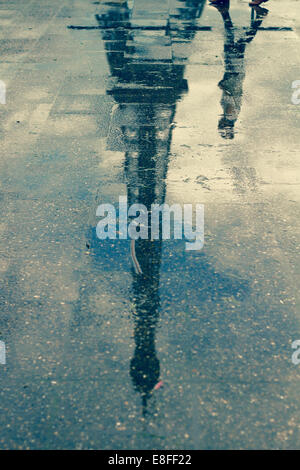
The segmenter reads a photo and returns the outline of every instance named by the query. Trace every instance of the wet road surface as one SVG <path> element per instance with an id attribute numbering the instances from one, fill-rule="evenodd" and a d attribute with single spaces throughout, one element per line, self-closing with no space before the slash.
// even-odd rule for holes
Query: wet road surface
<path id="1" fill-rule="evenodd" d="M 17 1 L 0 2 L 1 48 L 0 78 L 6 85 L 6 104 L 0 104 L 1 171 L 0 272 L 0 340 L 6 344 L 6 364 L 0 364 L 1 449 L 163 449 L 300 448 L 299 366 L 292 364 L 292 341 L 300 339 L 299 308 L 299 105 L 292 104 L 292 83 L 300 78 L 300 25 L 297 1 L 269 2 L 266 9 L 251 10 L 246 2 L 232 1 L 229 9 L 217 9 L 202 1 L 146 1 L 107 3 L 81 0 Z M 205 245 L 201 251 L 185 251 L 183 240 L 136 241 L 135 252 L 142 274 L 133 269 L 130 240 L 99 240 L 96 236 L 96 209 L 100 203 L 117 204 L 120 195 L 127 195 L 129 204 L 200 203 L 205 205 Z"/>

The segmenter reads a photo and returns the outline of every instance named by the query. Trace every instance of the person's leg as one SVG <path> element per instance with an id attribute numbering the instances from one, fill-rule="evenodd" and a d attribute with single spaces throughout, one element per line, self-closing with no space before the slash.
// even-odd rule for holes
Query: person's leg
<path id="1" fill-rule="evenodd" d="M 262 3 L 264 3 L 268 1 L 269 0 L 254 0 L 250 2 L 249 5 L 250 6 L 258 6 Z"/>
<path id="2" fill-rule="evenodd" d="M 226 3 L 226 0 L 209 0 L 209 3 L 213 5 L 222 4 Z"/>
<path id="3" fill-rule="evenodd" d="M 211 6 L 213 6 L 219 10 L 222 15 L 222 11 L 228 11 L 230 7 L 230 0 L 209 0 Z"/>

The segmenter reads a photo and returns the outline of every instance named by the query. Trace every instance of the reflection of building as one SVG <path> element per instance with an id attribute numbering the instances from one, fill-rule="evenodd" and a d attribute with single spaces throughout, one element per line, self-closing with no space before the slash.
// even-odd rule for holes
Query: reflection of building
<path id="1" fill-rule="evenodd" d="M 131 27 L 130 11 L 126 3 L 119 6 L 109 4 L 103 5 L 103 11 L 97 17 L 102 33 L 112 77 L 116 79 L 114 86 L 107 92 L 114 97 L 117 104 L 111 124 L 113 138 L 108 138 L 108 147 L 113 150 L 119 149 L 125 152 L 125 170 L 129 204 L 138 203 L 144 204 L 149 211 L 152 203 L 162 204 L 165 199 L 165 189 L 170 145 L 172 134 L 172 124 L 175 112 L 176 103 L 187 89 L 187 84 L 184 75 L 184 63 L 173 64 L 171 42 L 177 38 L 188 42 L 193 39 L 195 32 L 189 29 L 191 22 L 201 15 L 205 0 L 181 2 L 182 8 L 174 9 L 174 15 L 170 14 L 166 29 L 150 30 Z M 142 270 L 142 274 L 133 274 L 132 301 L 134 305 L 134 316 L 135 324 L 134 337 L 136 346 L 134 356 L 131 361 L 130 372 L 134 386 L 142 397 L 144 413 L 152 390 L 159 378 L 160 371 L 155 349 L 155 331 L 160 303 L 159 292 L 159 277 L 162 241 L 138 240 L 136 244 L 136 255 Z M 182 19 L 186 20 L 179 28 L 172 28 L 172 22 L 177 22 Z"/>

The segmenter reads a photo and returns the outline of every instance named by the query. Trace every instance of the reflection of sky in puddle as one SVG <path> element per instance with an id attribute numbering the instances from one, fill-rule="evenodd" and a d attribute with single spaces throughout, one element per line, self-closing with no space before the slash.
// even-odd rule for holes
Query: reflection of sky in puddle
<path id="1" fill-rule="evenodd" d="M 118 77 L 120 83 L 109 91 L 123 111 L 114 113 L 111 128 L 116 124 L 113 135 L 120 137 L 108 138 L 108 149 L 118 150 L 118 142 L 125 154 L 125 175 L 130 203 L 137 202 L 150 206 L 152 202 L 205 202 L 214 204 L 207 221 L 208 247 L 204 252 L 190 256 L 185 253 L 180 242 L 136 242 L 136 253 L 144 274 L 133 274 L 132 293 L 132 312 L 134 316 L 135 352 L 131 361 L 130 372 L 135 389 L 141 394 L 145 414 L 147 404 L 160 377 L 160 367 L 155 344 L 155 329 L 163 328 L 176 317 L 177 330 L 187 313 L 191 322 L 195 322 L 204 333 L 189 344 L 193 353 L 189 356 L 187 343 L 176 336 L 181 353 L 191 358 L 200 354 L 202 366 L 206 363 L 210 374 L 219 376 L 224 367 L 232 373 L 246 377 L 257 376 L 257 365 L 263 354 L 259 346 L 256 352 L 246 359 L 241 351 L 235 351 L 233 340 L 239 342 L 237 332 L 246 325 L 242 314 L 251 315 L 251 284 L 256 284 L 255 273 L 249 270 L 249 261 L 245 259 L 250 228 L 240 232 L 243 218 L 245 224 L 251 213 L 258 213 L 260 209 L 250 207 L 253 202 L 265 203 L 259 197 L 258 186 L 262 183 L 246 156 L 242 166 L 223 167 L 224 157 L 234 147 L 217 138 L 217 120 L 223 112 L 223 121 L 235 123 L 239 117 L 244 77 L 244 55 L 247 44 L 256 36 L 257 28 L 227 30 L 230 50 L 223 80 L 223 95 L 220 108 L 220 91 L 217 87 L 220 78 L 213 62 L 204 65 L 194 73 L 193 68 L 199 61 L 199 52 L 191 51 L 185 73 L 184 57 L 170 65 L 157 67 L 148 54 L 146 37 L 142 37 L 138 48 L 134 45 L 139 36 L 135 31 L 131 36 L 132 57 L 129 52 L 121 66 L 107 54 L 112 74 Z M 98 251 L 103 264 L 106 257 L 121 266 L 123 242 L 114 243 L 113 250 L 109 242 L 93 241 L 92 254 L 96 262 Z M 241 237 L 238 244 L 239 261 L 230 258 L 231 247 L 226 244 L 235 232 L 235 224 Z M 228 225 L 221 226 L 212 228 L 221 212 L 228 213 Z M 185 46 L 203 34 L 192 32 L 185 39 Z M 231 33 L 240 33 L 235 53 Z M 248 201 L 251 194 L 253 198 L 244 215 L 245 207 L 239 206 L 239 202 Z M 226 97 L 230 93 L 237 109 L 233 111 Z M 167 96 L 155 87 L 169 86 Z M 225 207 L 223 203 L 236 200 L 237 206 Z M 247 369 L 246 375 L 235 361 L 241 361 Z M 139 83 L 146 87 L 143 92 L 137 87 L 134 94 L 134 85 Z M 162 51 L 158 61 L 168 57 Z M 234 318 L 235 311 L 240 311 L 241 318 Z M 242 138 L 236 140 L 238 153 Z M 183 308 L 183 319 L 177 316 Z M 238 59 L 234 63 L 233 54 L 237 54 Z M 158 314 L 164 317 L 160 325 Z M 263 22 L 262 18 L 257 21 L 257 27 Z M 202 108 L 206 110 L 205 118 L 201 112 Z M 171 39 L 176 42 L 176 32 Z M 162 103 L 167 110 L 162 113 Z M 218 363 L 217 356 L 223 354 Z M 136 106 L 135 102 L 145 105 Z"/>

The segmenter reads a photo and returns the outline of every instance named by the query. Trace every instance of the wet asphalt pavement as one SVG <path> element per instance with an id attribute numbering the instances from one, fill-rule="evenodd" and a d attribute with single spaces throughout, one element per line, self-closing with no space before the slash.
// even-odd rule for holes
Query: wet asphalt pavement
<path id="1" fill-rule="evenodd" d="M 299 266 L 299 121 L 300 105 L 292 104 L 292 83 L 300 78 L 300 17 L 298 0 L 272 1 L 253 11 L 245 1 L 232 0 L 230 10 L 211 7 L 204 1 L 138 0 L 120 3 L 93 2 L 89 0 L 0 1 L 0 79 L 6 84 L 6 104 L 0 104 L 0 210 L 0 339 L 6 346 L 6 364 L 0 364 L 0 449 L 159 449 L 300 448 L 300 408 L 299 403 L 300 365 L 292 364 L 292 341 L 300 339 Z M 201 251 L 186 251 L 184 240 L 137 241 L 135 249 L 143 274 L 134 272 L 129 240 L 99 240 L 96 236 L 96 209 L 100 203 L 117 204 L 119 195 L 127 195 L 129 203 L 205 204 L 205 245 Z"/>

